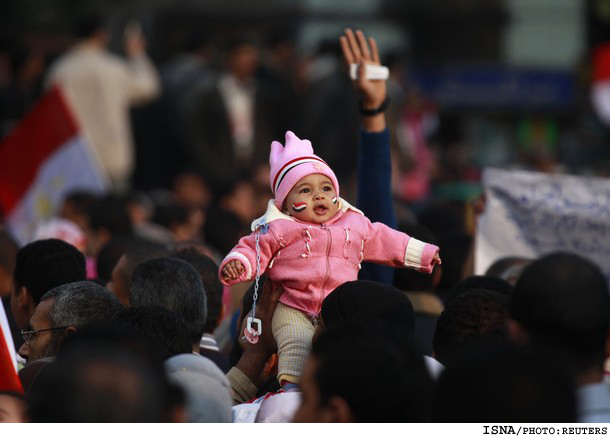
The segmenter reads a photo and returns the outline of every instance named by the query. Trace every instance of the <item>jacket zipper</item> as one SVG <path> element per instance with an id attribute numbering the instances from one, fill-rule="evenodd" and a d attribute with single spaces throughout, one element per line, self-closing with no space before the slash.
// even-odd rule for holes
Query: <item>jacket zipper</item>
<path id="1" fill-rule="evenodd" d="M 322 303 L 324 298 L 324 291 L 328 282 L 330 274 L 330 252 L 332 243 L 331 232 L 329 228 L 325 224 L 321 224 L 321 228 L 327 232 L 328 236 L 328 241 L 326 255 L 326 274 L 324 282 L 322 287 L 320 291 L 320 296 L 318 306 L 319 304 L 317 313 L 319 314 L 321 310 Z"/>

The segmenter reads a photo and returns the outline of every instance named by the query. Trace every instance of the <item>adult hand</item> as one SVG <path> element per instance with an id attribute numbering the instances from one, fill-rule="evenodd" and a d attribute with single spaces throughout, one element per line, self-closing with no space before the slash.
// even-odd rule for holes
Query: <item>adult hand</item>
<path id="1" fill-rule="evenodd" d="M 355 33 L 349 28 L 345 30 L 345 35 L 340 37 L 340 43 L 344 58 L 347 64 L 358 64 L 358 70 L 357 79 L 353 80 L 354 85 L 362 97 L 362 104 L 365 109 L 376 109 L 385 101 L 387 94 L 386 80 L 375 80 L 367 79 L 365 73 L 365 65 L 381 65 L 379 55 L 377 44 L 373 37 L 368 37 L 368 42 L 363 32 L 358 29 Z"/>
<path id="2" fill-rule="evenodd" d="M 258 303 L 256 309 L 256 318 L 260 319 L 262 323 L 262 332 L 257 343 L 253 344 L 246 341 L 242 343 L 244 351 L 241 358 L 235 367 L 241 370 L 257 387 L 262 383 L 261 376 L 264 366 L 271 355 L 278 349 L 272 331 L 272 318 L 283 290 L 280 285 L 274 285 L 271 280 L 267 277 Z M 240 339 L 243 334 L 243 329 L 240 333 Z"/>

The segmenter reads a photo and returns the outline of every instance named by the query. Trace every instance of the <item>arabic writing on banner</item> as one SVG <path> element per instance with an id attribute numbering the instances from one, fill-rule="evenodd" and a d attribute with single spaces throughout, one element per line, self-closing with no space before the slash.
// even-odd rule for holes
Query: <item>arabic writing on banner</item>
<path id="1" fill-rule="evenodd" d="M 597 263 L 610 279 L 610 179 L 589 178 L 566 175 L 548 174 L 512 170 L 486 169 L 483 176 L 486 200 L 486 209 L 479 219 L 476 238 L 475 267 L 476 274 L 483 274 L 494 261 L 505 256 L 520 256 L 534 258 L 553 251 L 567 251 L 577 253 Z"/>

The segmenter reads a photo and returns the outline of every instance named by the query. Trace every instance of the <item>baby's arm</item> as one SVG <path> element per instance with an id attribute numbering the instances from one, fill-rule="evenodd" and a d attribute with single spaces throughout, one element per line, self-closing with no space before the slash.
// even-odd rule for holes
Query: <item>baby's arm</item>
<path id="1" fill-rule="evenodd" d="M 239 282 L 246 282 L 255 278 L 256 270 L 256 243 L 255 238 L 256 232 L 240 239 L 239 243 L 235 246 L 222 262 L 219 269 L 219 278 L 224 285 L 232 285 Z M 260 274 L 264 273 L 270 260 L 275 252 L 279 249 L 279 244 L 270 229 L 266 233 L 260 235 L 259 243 L 260 251 Z"/>
<path id="2" fill-rule="evenodd" d="M 371 223 L 369 235 L 364 246 L 363 257 L 364 260 L 382 264 L 391 265 L 395 267 L 405 267 L 412 268 L 427 273 L 431 273 L 436 264 L 441 264 L 438 246 L 418 240 L 404 233 L 392 229 L 381 223 Z"/>

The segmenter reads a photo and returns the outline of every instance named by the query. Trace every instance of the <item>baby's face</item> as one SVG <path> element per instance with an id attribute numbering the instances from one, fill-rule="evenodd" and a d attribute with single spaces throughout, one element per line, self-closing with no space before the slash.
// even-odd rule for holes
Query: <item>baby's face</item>
<path id="1" fill-rule="evenodd" d="M 337 194 L 331 181 L 327 176 L 320 174 L 312 174 L 301 178 L 288 194 L 285 200 L 285 211 L 290 215 L 302 221 L 321 224 L 332 218 L 338 212 L 338 207 Z"/>

